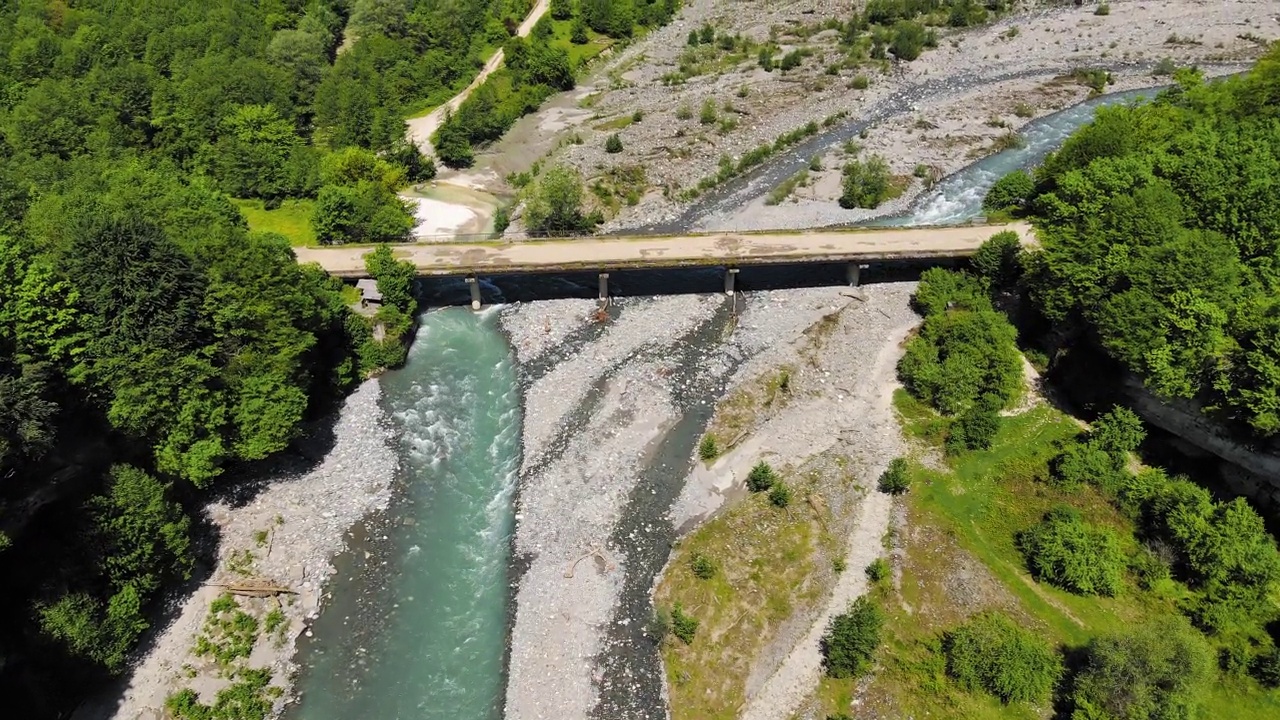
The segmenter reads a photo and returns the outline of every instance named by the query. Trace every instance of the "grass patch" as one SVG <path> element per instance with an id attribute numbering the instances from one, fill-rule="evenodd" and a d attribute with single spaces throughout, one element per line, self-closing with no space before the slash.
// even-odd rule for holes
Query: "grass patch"
<path id="1" fill-rule="evenodd" d="M 777 205 L 789 198 L 797 187 L 803 187 L 807 185 L 809 180 L 809 170 L 803 169 L 790 177 L 771 191 L 766 198 L 765 205 Z"/>
<path id="2" fill-rule="evenodd" d="M 291 245 L 309 247 L 318 244 L 310 221 L 315 201 L 308 199 L 291 199 L 283 201 L 278 209 L 266 210 L 261 200 L 232 199 L 234 203 L 245 218 L 251 231 L 272 232 L 281 234 L 288 239 Z"/>
<path id="3" fill-rule="evenodd" d="M 1088 523 L 1115 531 L 1126 555 L 1139 549 L 1132 522 L 1091 485 L 1066 491 L 1034 479 L 1028 470 L 1056 455 L 1061 444 L 1081 431 L 1072 418 L 1050 407 L 1042 406 L 1003 420 L 991 450 L 965 453 L 949 460 L 950 468 L 934 469 L 915 462 L 910 466 L 912 491 L 906 495 L 908 522 L 902 540 L 905 550 L 901 590 L 890 591 L 886 642 L 880 657 L 882 667 L 867 692 L 863 707 L 875 716 L 993 719 L 1043 717 L 1041 710 L 1019 702 L 1006 706 L 987 693 L 966 691 L 946 676 L 941 644 L 942 633 L 983 610 L 998 609 L 1057 647 L 1080 648 L 1097 634 L 1124 630 L 1160 616 L 1177 614 L 1176 604 L 1188 591 L 1175 581 L 1165 581 L 1146 591 L 1128 574 L 1117 597 L 1078 596 L 1032 580 L 1015 545 L 1015 534 L 1036 524 L 1048 509 L 1062 502 L 1075 506 Z M 1280 713 L 1280 693 L 1263 693 L 1253 681 L 1222 678 L 1204 698 L 1204 717 L 1264 718 Z M 900 390 L 894 400 L 905 434 L 935 449 L 947 422 Z M 836 713 L 850 690 L 834 681 L 824 681 L 818 700 Z"/>
<path id="4" fill-rule="evenodd" d="M 742 437 L 754 427 L 761 412 L 784 402 L 790 397 L 793 371 L 791 366 L 787 365 L 757 377 L 750 382 L 744 383 L 734 390 L 717 408 L 707 431 L 707 435 L 715 439 L 717 455 L 723 454 L 733 447 Z"/>
<path id="5" fill-rule="evenodd" d="M 810 510 L 778 509 L 762 492 L 746 498 L 684 539 L 676 548 L 672 562 L 656 593 L 657 606 L 669 609 L 679 603 L 683 613 L 698 621 L 696 636 L 690 645 L 668 639 L 661 648 L 671 692 L 672 717 L 676 720 L 733 720 L 745 699 L 745 682 L 754 658 L 799 606 L 817 603 L 823 594 L 820 587 L 808 579 L 815 572 L 814 555 L 823 531 Z M 717 570 L 709 579 L 697 577 L 691 558 L 704 557 L 715 563 Z"/>

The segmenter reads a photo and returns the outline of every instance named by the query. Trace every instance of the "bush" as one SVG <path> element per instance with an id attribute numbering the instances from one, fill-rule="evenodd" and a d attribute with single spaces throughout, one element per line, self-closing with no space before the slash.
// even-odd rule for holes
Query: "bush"
<path id="1" fill-rule="evenodd" d="M 858 74 L 853 77 L 849 84 L 851 89 L 864 90 L 869 87 L 869 78 L 864 74 Z"/>
<path id="2" fill-rule="evenodd" d="M 1280 688 L 1280 647 L 1273 647 L 1270 651 L 1259 654 L 1252 662 L 1250 670 L 1254 677 L 1264 686 L 1270 688 Z"/>
<path id="3" fill-rule="evenodd" d="M 1135 451 L 1145 439 L 1146 435 L 1142 420 L 1132 410 L 1116 405 L 1111 411 L 1095 420 L 1088 435 L 1090 444 L 1108 453 L 1115 455 L 1123 455 Z"/>
<path id="4" fill-rule="evenodd" d="M 1047 702 L 1062 673 L 1062 666 L 1059 656 L 1043 639 L 1018 626 L 1002 614 L 993 612 L 976 616 L 946 635 L 943 646 L 946 657 L 947 673 L 969 691 L 983 690 L 999 698 L 1005 703 L 1024 702 L 1039 704 Z"/>
<path id="5" fill-rule="evenodd" d="M 881 641 L 881 633 L 885 619 L 883 612 L 874 602 L 863 596 L 856 599 L 847 612 L 837 616 L 833 619 L 821 641 L 821 648 L 827 675 L 834 678 L 854 678 L 865 674 L 871 667 L 874 654 Z"/>
<path id="6" fill-rule="evenodd" d="M 779 481 L 774 484 L 769 492 L 769 501 L 775 506 L 781 508 L 787 507 L 791 501 L 792 497 L 792 492 L 788 485 Z"/>
<path id="7" fill-rule="evenodd" d="M 1171 58 L 1165 57 L 1160 60 L 1152 71 L 1152 76 L 1161 77 L 1172 76 L 1178 69 L 1177 63 Z"/>
<path id="8" fill-rule="evenodd" d="M 846 164 L 842 169 L 843 183 L 843 192 L 839 200 L 840 206 L 845 209 L 860 208 L 874 209 L 889 195 L 891 175 L 887 164 L 882 157 L 876 155 L 864 160 L 854 160 Z"/>
<path id="9" fill-rule="evenodd" d="M 1053 483 L 1067 489 L 1076 488 L 1083 484 L 1092 484 L 1104 488 L 1112 488 L 1117 485 L 1119 473 L 1113 457 L 1090 443 L 1074 443 L 1066 448 L 1053 462 Z"/>
<path id="10" fill-rule="evenodd" d="M 904 458 L 899 457 L 891 461 L 888 467 L 879 478 L 878 486 L 880 491 L 890 494 L 897 495 L 905 493 L 909 488 L 910 480 L 907 462 Z"/>
<path id="11" fill-rule="evenodd" d="M 992 305 L 984 287 L 977 277 L 968 273 L 951 271 L 943 268 L 932 268 L 922 273 L 916 292 L 912 295 L 911 302 L 913 309 L 927 318 L 942 313 L 952 308 L 964 310 L 992 310 Z"/>
<path id="12" fill-rule="evenodd" d="M 703 553 L 693 553 L 690 564 L 693 573 L 698 579 L 708 580 L 715 576 L 718 570 L 717 564 Z"/>
<path id="13" fill-rule="evenodd" d="M 1035 193 L 1035 182 L 1026 171 L 1020 169 L 1009 173 L 995 182 L 984 197 L 982 205 L 983 209 L 989 212 L 1024 208 Z"/>
<path id="14" fill-rule="evenodd" d="M 623 145 L 619 135 L 615 133 L 608 136 L 604 146 L 607 153 L 614 154 L 621 152 L 623 149 Z"/>
<path id="15" fill-rule="evenodd" d="M 1035 113 L 1035 107 L 1026 102 L 1020 102 L 1015 105 L 1014 112 L 1015 115 L 1020 118 L 1031 118 Z"/>
<path id="16" fill-rule="evenodd" d="M 1071 696 L 1076 709 L 1076 717 L 1133 720 L 1194 718 L 1197 696 L 1212 677 L 1212 654 L 1203 637 L 1176 617 L 1166 617 L 1152 623 L 1127 631 L 1097 638 L 1089 644 L 1083 668 L 1076 678 Z"/>
<path id="17" fill-rule="evenodd" d="M 865 568 L 866 575 L 871 582 L 878 583 L 888 578 L 890 574 L 890 568 L 887 562 L 882 558 L 877 558 Z"/>
<path id="18" fill-rule="evenodd" d="M 987 392 L 980 397 L 978 402 L 964 411 L 950 427 L 946 445 L 948 452 L 955 454 L 968 450 L 985 450 L 990 448 L 1000 426 L 1000 418 L 999 414 L 1003 401 L 999 396 Z"/>
<path id="19" fill-rule="evenodd" d="M 770 489 L 778 479 L 777 475 L 773 468 L 765 461 L 759 461 L 750 471 L 747 478 L 747 487 L 752 492 L 762 492 Z"/>
<path id="20" fill-rule="evenodd" d="M 918 58 L 926 45 L 927 35 L 925 28 L 919 23 L 905 20 L 901 20 L 894 25 L 893 32 L 893 38 L 890 44 L 890 50 L 898 60 L 912 61 Z"/>
<path id="21" fill-rule="evenodd" d="M 697 619 L 684 613 L 680 603 L 676 603 L 671 612 L 671 632 L 679 639 L 687 645 L 691 644 L 695 637 L 699 624 Z"/>
<path id="22" fill-rule="evenodd" d="M 1020 238 L 1015 231 L 1001 231 L 983 242 L 971 260 L 974 270 L 995 288 L 1008 288 L 1016 284 L 1021 274 L 1022 251 Z"/>
<path id="23" fill-rule="evenodd" d="M 708 433 L 701 440 L 698 451 L 701 459 L 705 461 L 709 461 L 715 459 L 719 454 L 719 450 L 714 436 Z"/>
<path id="24" fill-rule="evenodd" d="M 595 223 L 583 213 L 583 181 L 575 169 L 559 166 L 547 171 L 543 176 L 526 188 L 526 204 L 524 216 L 526 226 L 532 234 L 555 235 L 574 235 L 589 232 Z"/>
<path id="25" fill-rule="evenodd" d="M 802 53 L 798 50 L 793 50 L 783 56 L 778 65 L 779 69 L 784 72 L 800 66 L 802 62 Z"/>
<path id="26" fill-rule="evenodd" d="M 1094 9 L 1094 15 L 1099 16 L 1106 16 L 1110 14 L 1110 7 L 1108 3 L 1101 3 Z"/>
<path id="27" fill-rule="evenodd" d="M 1015 345 L 1016 332 L 1005 316 L 989 308 L 989 301 L 982 293 L 967 299 L 933 287 L 932 277 L 966 276 L 961 273 L 935 272 L 931 270 L 924 274 L 915 298 L 915 304 L 943 308 L 969 302 L 987 303 L 988 309 L 967 311 L 954 307 L 942 313 L 932 308 L 917 335 L 907 343 L 906 350 L 897 367 L 898 376 L 911 394 L 946 415 L 957 415 L 969 409 L 987 394 L 997 396 L 1000 407 L 1012 400 L 1022 385 L 1022 359 Z M 981 283 L 969 279 L 980 289 Z"/>
<path id="28" fill-rule="evenodd" d="M 1038 579 L 1077 594 L 1113 596 L 1119 592 L 1125 561 L 1118 540 L 1111 531 L 1094 527 L 1083 521 L 1078 511 L 1068 506 L 1058 506 L 1048 512 L 1041 523 L 1019 535 L 1018 544 L 1032 573 Z"/>
<path id="29" fill-rule="evenodd" d="M 676 118 L 680 120 L 687 120 L 692 118 L 692 110 L 688 104 L 689 103 L 683 103 L 676 109 Z"/>
<path id="30" fill-rule="evenodd" d="M 715 100 L 711 98 L 707 98 L 704 102 L 700 111 L 699 122 L 704 125 L 714 124 L 718 118 Z"/>

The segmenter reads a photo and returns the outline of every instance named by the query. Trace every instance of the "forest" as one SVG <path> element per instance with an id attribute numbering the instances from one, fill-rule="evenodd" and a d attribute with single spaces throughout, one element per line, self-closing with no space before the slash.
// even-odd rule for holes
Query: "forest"
<path id="1" fill-rule="evenodd" d="M 313 202 L 315 234 L 326 242 L 375 242 L 405 237 L 413 219 L 395 191 L 434 172 L 432 162 L 404 139 L 404 117 L 440 103 L 469 81 L 490 51 L 506 42 L 531 4 L 522 0 L 19 0 L 0 7 L 0 280 L 8 290 L 0 299 L 0 571 L 6 579 L 0 592 L 0 686 L 15 717 L 59 717 L 124 667 L 130 652 L 149 627 L 163 589 L 191 579 L 206 555 L 194 511 L 244 469 L 285 449 L 370 372 L 402 362 L 414 311 L 408 273 L 385 252 L 375 255 L 369 267 L 388 301 L 374 317 L 353 313 L 351 290 L 313 266 L 298 266 L 286 237 L 250 230 L 239 207 L 250 199 L 269 209 L 290 198 Z M 374 325 L 385 327 L 385 340 L 374 340 Z"/>
<path id="2" fill-rule="evenodd" d="M 1280 202 L 1280 49 L 1274 49 L 1247 74 L 1209 83 L 1190 68 L 1177 72 L 1175 86 L 1148 103 L 1100 110 L 1095 122 L 1075 134 L 1030 176 L 1019 173 L 998 182 L 987 202 L 1031 217 L 1044 250 L 1027 255 L 1021 284 L 1045 327 L 1054 327 L 1057 347 L 1097 348 L 1160 398 L 1192 402 L 1247 443 L 1265 442 L 1280 434 Z"/>

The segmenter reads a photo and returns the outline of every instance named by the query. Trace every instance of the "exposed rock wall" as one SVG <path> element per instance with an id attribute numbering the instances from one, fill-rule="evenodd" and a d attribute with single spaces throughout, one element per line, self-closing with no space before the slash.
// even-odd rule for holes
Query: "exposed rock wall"
<path id="1" fill-rule="evenodd" d="M 1273 510 L 1280 508 L 1280 441 L 1273 440 L 1256 446 L 1246 445 L 1229 436 L 1222 427 L 1203 414 L 1197 405 L 1189 401 L 1170 401 L 1154 396 L 1137 377 L 1125 377 L 1122 386 L 1122 391 L 1134 410 L 1148 422 L 1180 438 L 1195 449 L 1221 458 L 1225 463 L 1220 472 L 1223 481 L 1230 491 L 1252 498 L 1265 508 Z"/>

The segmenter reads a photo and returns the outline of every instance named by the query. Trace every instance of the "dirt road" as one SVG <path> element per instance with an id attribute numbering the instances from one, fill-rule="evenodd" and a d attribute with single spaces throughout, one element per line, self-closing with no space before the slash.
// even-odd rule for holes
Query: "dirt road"
<path id="1" fill-rule="evenodd" d="M 723 233 L 668 237 L 601 237 L 515 242 L 417 244 L 395 246 L 396 256 L 413 262 L 421 275 L 450 275 L 678 267 L 706 265 L 751 265 L 794 262 L 863 261 L 961 256 L 973 253 L 983 241 L 1001 230 L 1015 230 L 1027 244 L 1033 241 L 1030 226 L 1024 223 L 986 225 L 747 234 Z M 333 276 L 365 276 L 363 256 L 372 250 L 367 247 L 350 247 L 295 248 L 299 263 L 316 262 Z"/>
<path id="2" fill-rule="evenodd" d="M 430 138 L 443 122 L 446 114 L 457 111 L 460 106 L 469 96 L 486 78 L 500 67 L 504 59 L 504 52 L 500 47 L 488 60 L 473 81 L 462 91 L 445 103 L 426 115 L 407 120 L 409 139 L 417 144 L 424 154 L 431 155 L 433 151 Z M 527 37 L 536 23 L 548 11 L 550 0 L 538 0 L 517 30 L 517 37 Z"/>

